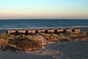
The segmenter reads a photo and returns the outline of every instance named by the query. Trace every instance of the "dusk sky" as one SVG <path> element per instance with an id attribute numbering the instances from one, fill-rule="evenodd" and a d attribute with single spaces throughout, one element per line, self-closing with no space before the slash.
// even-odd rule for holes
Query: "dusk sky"
<path id="1" fill-rule="evenodd" d="M 88 0 L 0 0 L 0 19 L 42 19 L 40 18 L 45 19 L 50 19 L 48 18 L 53 19 L 88 19 Z"/>

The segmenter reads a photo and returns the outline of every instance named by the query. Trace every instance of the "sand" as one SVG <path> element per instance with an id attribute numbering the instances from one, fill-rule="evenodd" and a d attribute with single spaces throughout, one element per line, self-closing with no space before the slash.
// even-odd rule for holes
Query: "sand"
<path id="1" fill-rule="evenodd" d="M 22 52 L 16 51 L 18 52 L 13 52 L 9 50 L 7 51 L 0 51 L 0 59 L 88 59 L 88 40 L 84 41 L 78 41 L 64 42 L 56 43 L 49 45 L 50 44 L 46 45 L 46 47 L 45 48 L 38 52 L 27 52 L 29 53 Z"/>
<path id="2" fill-rule="evenodd" d="M 5 51 L 1 51 L 0 49 L 0 59 L 88 59 L 88 40 L 84 41 L 74 41 L 66 42 L 62 42 L 51 44 L 46 45 L 46 47 L 40 51 L 38 52 L 28 52 L 28 53 L 16 51 L 17 52 L 13 52 L 9 50 Z M 88 28 L 84 27 L 86 28 L 82 27 L 81 26 L 81 31 L 86 32 L 88 32 Z M 0 33 L 5 33 L 6 30 L 0 30 Z"/>
<path id="3" fill-rule="evenodd" d="M 88 40 L 84 41 L 77 41 L 65 42 L 53 44 L 52 43 L 50 47 L 48 44 L 47 49 L 51 49 L 61 52 L 58 54 L 61 59 L 88 59 Z"/>

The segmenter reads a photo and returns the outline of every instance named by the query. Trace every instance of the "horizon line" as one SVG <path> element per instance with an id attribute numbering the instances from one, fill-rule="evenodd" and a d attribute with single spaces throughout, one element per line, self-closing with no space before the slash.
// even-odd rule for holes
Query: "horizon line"
<path id="1" fill-rule="evenodd" d="M 81 19 L 77 18 L 73 19 L 74 18 L 63 19 L 65 18 L 61 19 L 53 18 L 53 19 L 51 18 L 44 18 L 46 19 L 42 18 L 37 19 L 39 18 L 34 19 L 36 18 L 28 18 L 30 19 L 22 18 L 22 19 L 20 18 L 17 19 L 0 19 L 1 20 L 24 20 L 24 19 L 29 20 L 29 19 L 32 20 L 40 20 L 38 19 L 44 20 L 42 19 L 47 20 L 47 19 L 54 20 L 52 19 L 56 20 L 55 19 L 58 20 L 77 20 L 75 19 L 80 20 L 88 20 L 88 19 Z"/>

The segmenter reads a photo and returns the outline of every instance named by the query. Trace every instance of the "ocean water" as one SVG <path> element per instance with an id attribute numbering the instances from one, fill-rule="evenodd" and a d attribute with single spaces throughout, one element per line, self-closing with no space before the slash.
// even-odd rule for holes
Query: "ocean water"
<path id="1" fill-rule="evenodd" d="M 55 27 L 59 28 L 60 27 L 88 27 L 88 20 L 84 20 L 80 19 L 82 20 L 78 19 L 80 20 L 72 19 L 68 19 L 70 20 L 64 19 L 62 20 L 58 19 L 60 20 L 56 19 L 18 19 L 14 20 L 0 20 L 0 29 L 5 29 L 18 28 L 47 28 L 51 27 L 51 28 Z"/>

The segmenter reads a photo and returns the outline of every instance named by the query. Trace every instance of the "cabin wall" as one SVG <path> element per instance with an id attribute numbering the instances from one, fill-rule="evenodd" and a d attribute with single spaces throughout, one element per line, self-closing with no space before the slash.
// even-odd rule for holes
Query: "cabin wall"
<path id="1" fill-rule="evenodd" d="M 61 33 L 65 33 L 63 32 L 70 33 L 72 32 L 79 33 L 82 31 L 79 29 L 46 29 L 48 30 L 42 29 L 37 30 L 35 29 L 31 29 L 27 30 L 25 29 L 21 29 L 19 30 L 7 30 L 7 34 L 19 34 L 17 35 L 24 34 L 30 34 L 43 33 L 57 33 L 55 34 Z"/>

